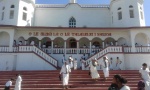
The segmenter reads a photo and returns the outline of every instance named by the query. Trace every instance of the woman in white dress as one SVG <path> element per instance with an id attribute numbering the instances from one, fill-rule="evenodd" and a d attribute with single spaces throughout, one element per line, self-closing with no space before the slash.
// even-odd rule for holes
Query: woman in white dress
<path id="1" fill-rule="evenodd" d="M 127 80 L 123 77 L 120 75 L 114 75 L 113 80 L 113 85 L 114 83 L 117 87 L 115 88 L 119 88 L 116 90 L 130 90 L 130 87 L 124 84 L 128 83 L 127 82 Z M 108 88 L 108 90 L 109 90 L 109 89 Z"/>
<path id="2" fill-rule="evenodd" d="M 98 61 L 93 59 L 90 63 L 89 66 L 90 70 L 89 68 L 92 79 L 96 80 L 97 82 L 97 80 L 100 76 L 97 70 L 96 66 L 98 65 Z"/>

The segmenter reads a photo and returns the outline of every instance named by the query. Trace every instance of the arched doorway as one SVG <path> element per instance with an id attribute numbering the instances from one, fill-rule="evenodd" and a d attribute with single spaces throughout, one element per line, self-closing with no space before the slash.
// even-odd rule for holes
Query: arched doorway
<path id="1" fill-rule="evenodd" d="M 115 40 L 111 37 L 109 37 L 105 39 L 104 44 L 105 42 L 105 47 L 110 46 L 115 46 Z"/>
<path id="2" fill-rule="evenodd" d="M 32 37 L 28 38 L 28 45 L 30 45 L 33 40 L 35 44 L 33 45 L 38 46 L 39 44 L 39 39 L 35 37 Z"/>
<path id="3" fill-rule="evenodd" d="M 10 37 L 9 33 L 5 32 L 0 32 L 0 46 L 9 46 L 10 38 Z"/>
<path id="4" fill-rule="evenodd" d="M 146 34 L 142 33 L 138 33 L 135 37 L 135 46 L 147 46 L 149 42 L 149 39 Z"/>
<path id="5" fill-rule="evenodd" d="M 41 47 L 45 46 L 46 48 L 51 47 L 51 39 L 48 37 L 44 37 L 41 41 Z"/>
<path id="6" fill-rule="evenodd" d="M 120 37 L 117 42 L 118 44 L 118 46 L 128 46 L 125 38 L 121 37 Z"/>
<path id="7" fill-rule="evenodd" d="M 25 41 L 24 37 L 19 37 L 17 43 L 18 44 L 22 43 L 22 45 L 25 45 Z"/>
<path id="8" fill-rule="evenodd" d="M 77 43 L 75 38 L 69 38 L 67 41 L 67 48 L 77 48 Z"/>
<path id="9" fill-rule="evenodd" d="M 82 48 L 89 48 L 89 39 L 84 37 L 80 39 L 79 42 L 79 47 Z"/>
<path id="10" fill-rule="evenodd" d="M 64 48 L 64 39 L 60 37 L 58 37 L 54 39 L 54 46 L 53 44 L 54 48 Z"/>
<path id="11" fill-rule="evenodd" d="M 100 38 L 96 37 L 97 38 L 93 38 L 92 41 L 92 47 L 94 48 L 95 47 L 96 48 L 102 48 L 102 40 Z M 93 46 L 94 46 L 94 47 L 93 47 Z"/>

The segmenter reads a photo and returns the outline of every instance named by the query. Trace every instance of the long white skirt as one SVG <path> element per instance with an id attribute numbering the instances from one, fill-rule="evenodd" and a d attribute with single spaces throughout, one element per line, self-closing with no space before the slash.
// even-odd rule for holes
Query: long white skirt
<path id="1" fill-rule="evenodd" d="M 63 86 L 66 85 L 68 85 L 69 78 L 69 74 L 63 74 Z"/>
<path id="2" fill-rule="evenodd" d="M 92 65 L 90 70 L 92 79 L 96 79 L 100 77 L 99 73 L 98 72 L 96 67 L 93 66 Z"/>
<path id="3" fill-rule="evenodd" d="M 15 83 L 15 87 L 14 90 L 21 90 L 21 82 L 16 84 Z"/>
<path id="4" fill-rule="evenodd" d="M 109 77 L 109 69 L 107 68 L 103 68 L 104 77 Z"/>
<path id="5" fill-rule="evenodd" d="M 145 90 L 150 90 L 150 81 L 145 81 Z"/>

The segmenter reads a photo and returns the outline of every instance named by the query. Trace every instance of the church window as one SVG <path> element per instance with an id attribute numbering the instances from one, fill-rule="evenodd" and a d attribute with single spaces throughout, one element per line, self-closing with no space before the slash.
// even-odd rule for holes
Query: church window
<path id="1" fill-rule="evenodd" d="M 2 15 L 1 20 L 4 20 L 4 12 L 2 12 Z"/>
<path id="2" fill-rule="evenodd" d="M 23 7 L 23 13 L 22 20 L 26 21 L 27 19 L 27 8 L 25 7 Z"/>
<path id="3" fill-rule="evenodd" d="M 27 8 L 25 7 L 22 8 L 24 9 L 22 10 L 27 11 Z"/>
<path id="4" fill-rule="evenodd" d="M 10 10 L 10 14 L 9 18 L 12 19 L 14 18 L 14 10 Z"/>
<path id="5" fill-rule="evenodd" d="M 143 13 L 144 12 L 140 11 L 141 17 L 142 20 L 143 18 Z"/>
<path id="6" fill-rule="evenodd" d="M 12 4 L 10 8 L 15 8 L 14 4 L 13 6 Z"/>
<path id="7" fill-rule="evenodd" d="M 122 14 L 121 7 L 119 7 L 118 10 L 118 20 L 121 20 L 122 18 Z"/>
<path id="8" fill-rule="evenodd" d="M 73 18 L 70 18 L 69 23 L 69 27 L 74 28 L 76 27 L 76 22 L 75 18 L 71 17 Z"/>
<path id="9" fill-rule="evenodd" d="M 121 20 L 122 18 L 122 12 L 120 12 L 122 11 L 118 12 L 118 20 Z"/>
<path id="10" fill-rule="evenodd" d="M 130 18 L 134 18 L 134 13 L 133 6 L 131 4 L 129 7 L 129 12 Z"/>
<path id="11" fill-rule="evenodd" d="M 27 19 L 27 13 L 23 12 L 23 18 L 22 18 L 25 22 Z"/>
<path id="12" fill-rule="evenodd" d="M 10 9 L 9 19 L 13 19 L 14 17 L 14 10 L 15 6 L 13 5 L 11 5 L 10 7 L 11 11 Z"/>
<path id="13" fill-rule="evenodd" d="M 119 7 L 118 10 L 121 10 L 121 7 Z"/>

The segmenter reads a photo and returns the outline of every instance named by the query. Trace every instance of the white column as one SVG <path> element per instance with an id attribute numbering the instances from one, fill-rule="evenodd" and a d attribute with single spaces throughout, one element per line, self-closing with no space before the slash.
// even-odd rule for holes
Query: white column
<path id="1" fill-rule="evenodd" d="M 53 39 L 51 42 L 51 54 L 53 54 Z"/>
<path id="2" fill-rule="evenodd" d="M 13 47 L 14 37 L 14 32 L 13 30 L 10 34 L 9 32 L 10 37 L 9 46 L 9 52 L 12 52 L 13 51 Z"/>
<path id="3" fill-rule="evenodd" d="M 92 44 L 90 40 L 90 56 L 92 52 Z"/>
<path id="4" fill-rule="evenodd" d="M 103 46 L 103 50 L 105 48 L 105 44 L 103 40 L 102 42 Z"/>
<path id="5" fill-rule="evenodd" d="M 116 40 L 115 43 L 116 47 L 118 44 L 118 42 Z"/>
<path id="6" fill-rule="evenodd" d="M 77 41 L 77 54 L 79 54 L 79 41 Z"/>
<path id="7" fill-rule="evenodd" d="M 41 40 L 39 40 L 39 48 L 41 48 Z"/>
<path id="8" fill-rule="evenodd" d="M 130 32 L 131 44 L 132 48 L 131 46 L 131 52 L 135 52 L 136 51 L 135 48 L 135 44 L 134 37 L 135 37 L 132 32 Z"/>
<path id="9" fill-rule="evenodd" d="M 27 45 L 27 40 L 25 40 L 25 45 Z"/>
<path id="10" fill-rule="evenodd" d="M 66 57 L 66 40 L 64 40 L 64 54 Z"/>

